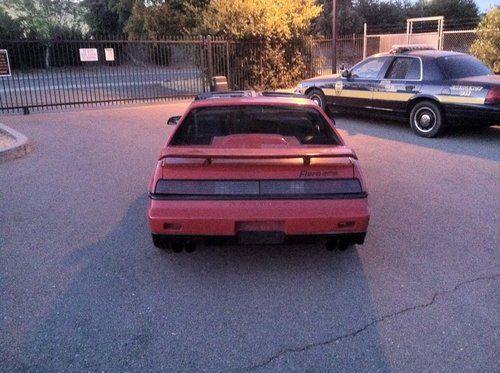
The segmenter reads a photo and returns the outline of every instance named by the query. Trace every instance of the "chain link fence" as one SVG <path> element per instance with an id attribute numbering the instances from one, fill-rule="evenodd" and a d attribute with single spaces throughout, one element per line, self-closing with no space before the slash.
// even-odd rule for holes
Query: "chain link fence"
<path id="1" fill-rule="evenodd" d="M 454 30 L 450 31 L 444 31 L 443 36 L 443 50 L 450 50 L 458 52 L 469 53 L 470 48 L 476 39 L 476 30 Z"/>

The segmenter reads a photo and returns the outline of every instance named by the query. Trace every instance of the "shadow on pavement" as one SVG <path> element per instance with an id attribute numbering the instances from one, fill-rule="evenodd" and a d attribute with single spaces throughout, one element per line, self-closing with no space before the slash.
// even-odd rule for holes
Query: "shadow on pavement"
<path id="1" fill-rule="evenodd" d="M 370 327 L 358 337 L 348 335 L 361 329 L 378 317 L 372 303 L 370 287 L 356 248 L 346 252 L 329 252 L 319 245 L 260 247 L 202 247 L 192 254 L 161 251 L 153 247 L 145 217 L 147 198 L 145 194 L 134 201 L 119 224 L 105 239 L 89 246 L 76 248 L 60 264 L 60 271 L 73 271 L 73 278 L 53 303 L 53 307 L 21 344 L 15 359 L 17 368 L 40 370 L 162 370 L 171 369 L 194 370 L 220 370 L 248 368 L 271 360 L 267 367 L 322 370 L 329 369 L 375 369 L 387 372 L 388 368 L 376 327 Z M 279 351 L 288 348 L 298 350 L 280 355 Z M 334 340 L 344 335 L 339 344 Z"/>
<path id="2" fill-rule="evenodd" d="M 457 154 L 473 156 L 497 161 L 500 160 L 500 153 L 499 149 L 500 139 L 500 126 L 495 126 L 484 128 L 461 126 L 451 127 L 439 137 L 435 138 L 426 138 L 420 137 L 413 133 L 406 121 L 401 120 L 373 118 L 366 116 L 357 117 L 346 114 L 338 114 L 334 116 L 337 121 L 338 128 L 346 130 L 349 136 L 364 135 L 421 146 L 429 148 Z M 485 152 L 485 144 L 487 147 Z"/>

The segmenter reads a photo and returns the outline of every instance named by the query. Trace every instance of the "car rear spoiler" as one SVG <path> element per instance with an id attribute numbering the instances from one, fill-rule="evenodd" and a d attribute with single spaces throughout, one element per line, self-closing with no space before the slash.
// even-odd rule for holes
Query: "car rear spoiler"
<path id="1" fill-rule="evenodd" d="M 195 96 L 195 101 L 202 100 L 212 99 L 231 98 L 248 98 L 253 97 L 253 98 L 262 96 L 265 97 L 272 97 L 295 98 L 309 98 L 305 95 L 302 95 L 294 93 L 288 92 L 268 91 L 258 92 L 251 90 L 241 90 L 237 91 L 227 91 L 207 92 L 201 93 Z"/>
<path id="2" fill-rule="evenodd" d="M 160 155 L 159 160 L 170 158 L 176 158 L 205 159 L 208 164 L 214 159 L 253 159 L 257 160 L 268 159 L 286 159 L 303 158 L 303 164 L 308 165 L 312 158 L 350 158 L 357 159 L 355 152 L 351 149 L 345 146 L 337 146 L 335 147 L 309 148 L 305 149 L 299 148 L 266 148 L 262 149 L 242 148 L 211 148 L 201 149 L 198 147 L 175 147 L 165 148 Z"/>

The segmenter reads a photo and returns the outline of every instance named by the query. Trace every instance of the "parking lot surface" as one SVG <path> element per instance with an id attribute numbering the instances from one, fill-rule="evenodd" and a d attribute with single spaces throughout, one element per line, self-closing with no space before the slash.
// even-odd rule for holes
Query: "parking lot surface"
<path id="1" fill-rule="evenodd" d="M 1 117 L 0 121 L 29 137 L 37 150 L 24 158 L 0 164 L 0 370 L 70 371 L 250 370 L 265 371 L 314 370 L 349 371 L 499 371 L 500 200 L 500 127 L 477 131 L 456 130 L 439 139 L 418 138 L 402 123 L 343 117 L 336 119 L 343 136 L 358 154 L 368 184 L 372 218 L 365 244 L 344 252 L 329 252 L 319 245 L 215 247 L 200 247 L 194 254 L 165 252 L 153 248 L 146 219 L 147 189 L 154 163 L 167 130 L 165 119 L 181 113 L 188 103 L 122 107 Z"/>

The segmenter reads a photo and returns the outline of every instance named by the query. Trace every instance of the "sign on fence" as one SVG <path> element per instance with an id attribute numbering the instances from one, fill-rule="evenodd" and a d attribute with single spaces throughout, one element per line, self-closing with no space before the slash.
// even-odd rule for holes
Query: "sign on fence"
<path id="1" fill-rule="evenodd" d="M 10 76 L 11 74 L 10 66 L 9 61 L 8 54 L 7 50 L 3 49 L 0 49 L 0 76 Z"/>
<path id="2" fill-rule="evenodd" d="M 106 48 L 104 49 L 105 53 L 105 60 L 108 61 L 113 61 L 115 60 L 114 53 L 114 49 L 112 48 Z"/>
<path id="3" fill-rule="evenodd" d="M 98 61 L 98 56 L 97 49 L 95 48 L 80 48 L 79 51 L 80 57 L 80 61 L 85 62 L 93 62 Z"/>

